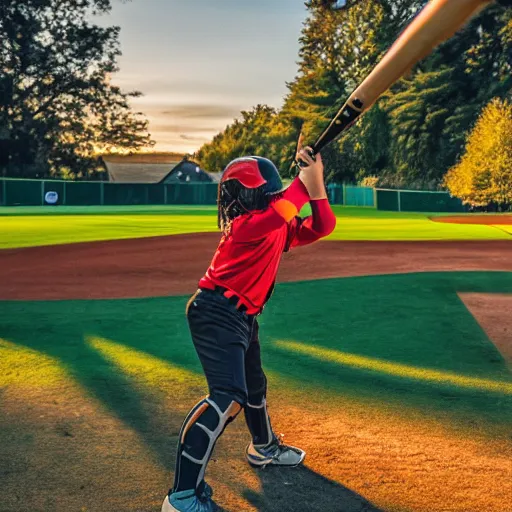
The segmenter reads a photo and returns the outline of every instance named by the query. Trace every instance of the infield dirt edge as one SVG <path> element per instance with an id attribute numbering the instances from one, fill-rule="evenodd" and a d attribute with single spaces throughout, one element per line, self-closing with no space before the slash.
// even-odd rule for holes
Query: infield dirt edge
<path id="1" fill-rule="evenodd" d="M 52 246 L 0 250 L 0 300 L 63 300 L 140 298 L 187 295 L 195 292 L 199 280 L 208 267 L 218 243 L 218 233 L 203 233 L 136 239 L 116 240 L 60 245 L 57 250 Z M 512 271 L 512 239 L 492 241 L 420 241 L 400 242 L 328 241 L 297 249 L 285 255 L 278 276 L 278 282 L 293 282 L 332 278 L 413 273 L 419 272 L 486 271 Z"/>

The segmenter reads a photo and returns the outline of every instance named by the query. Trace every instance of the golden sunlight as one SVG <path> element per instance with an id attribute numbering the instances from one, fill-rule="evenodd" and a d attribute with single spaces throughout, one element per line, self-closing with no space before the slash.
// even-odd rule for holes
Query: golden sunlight
<path id="1" fill-rule="evenodd" d="M 200 375 L 191 371 L 143 352 L 126 346 L 116 342 L 95 336 L 88 336 L 85 341 L 126 374 L 143 384 L 160 389 L 164 388 L 169 385 L 173 385 L 175 391 L 175 384 L 185 384 L 184 390 L 193 385 L 199 385 L 204 382 L 204 378 Z"/>
<path id="2" fill-rule="evenodd" d="M 54 358 L 37 351 L 11 342 L 0 338 L 0 387 L 11 385 L 18 387 L 48 387 L 53 386 L 69 378 L 67 371 L 63 367 L 62 363 Z"/>
<path id="3" fill-rule="evenodd" d="M 474 377 L 443 371 L 390 362 L 380 359 L 362 356 L 291 341 L 279 341 L 275 344 L 281 348 L 309 356 L 322 361 L 331 362 L 350 367 L 364 370 L 373 371 L 393 376 L 444 385 L 449 385 L 478 390 L 502 393 L 512 396 L 512 382 L 501 381 Z"/>

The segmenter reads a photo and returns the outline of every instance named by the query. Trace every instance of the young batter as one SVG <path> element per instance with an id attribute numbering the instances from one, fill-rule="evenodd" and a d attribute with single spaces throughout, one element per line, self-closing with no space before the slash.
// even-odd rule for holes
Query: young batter
<path id="1" fill-rule="evenodd" d="M 295 247 L 309 244 L 331 233 L 337 223 L 328 202 L 323 177 L 323 165 L 319 154 L 315 161 L 302 149 L 297 156 L 307 165 L 285 191 L 277 170 L 272 161 L 259 157 L 248 157 L 235 160 L 228 165 L 219 184 L 218 219 L 223 235 L 209 268 L 187 306 L 187 316 L 193 342 L 208 382 L 209 395 L 195 406 L 186 417 L 180 433 L 174 483 L 162 506 L 162 512 L 208 512 L 216 510 L 210 486 L 204 481 L 205 470 L 217 440 L 225 428 L 243 409 L 252 440 L 246 451 L 247 461 L 254 466 L 297 466 L 305 459 L 305 451 L 284 444 L 272 429 L 266 405 L 267 381 L 261 365 L 257 317 L 272 293 L 279 264 L 283 253 Z M 297 216 L 301 209 L 309 200 L 313 214 L 305 219 Z"/>

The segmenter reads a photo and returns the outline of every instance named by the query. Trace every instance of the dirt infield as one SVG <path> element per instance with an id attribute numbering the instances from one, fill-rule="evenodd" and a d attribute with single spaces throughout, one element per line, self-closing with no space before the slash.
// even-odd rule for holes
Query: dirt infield
<path id="1" fill-rule="evenodd" d="M 5 250 L 0 250 L 0 300 L 55 300 L 151 297 L 188 294 L 194 291 L 201 276 L 207 268 L 218 242 L 219 234 L 212 233 L 88 243 Z M 286 254 L 278 278 L 280 282 L 351 276 L 391 274 L 430 271 L 458 271 L 469 270 L 512 271 L 512 241 L 429 242 L 322 242 Z"/>
<path id="2" fill-rule="evenodd" d="M 435 217 L 431 217 L 431 220 L 435 222 L 447 223 L 464 224 L 491 225 L 512 225 L 512 215 L 467 215 L 465 216 L 455 216 Z"/>
<path id="3" fill-rule="evenodd" d="M 460 297 L 492 341 L 506 360 L 512 363 L 512 316 L 510 313 L 512 310 L 512 295 L 473 293 L 461 293 Z"/>

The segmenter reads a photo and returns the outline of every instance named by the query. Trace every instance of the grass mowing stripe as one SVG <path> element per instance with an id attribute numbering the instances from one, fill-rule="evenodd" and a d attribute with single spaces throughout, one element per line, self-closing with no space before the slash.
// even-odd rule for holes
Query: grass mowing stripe
<path id="1" fill-rule="evenodd" d="M 512 235 L 512 225 L 495 225 L 494 227 L 503 231 L 510 235 Z"/>

